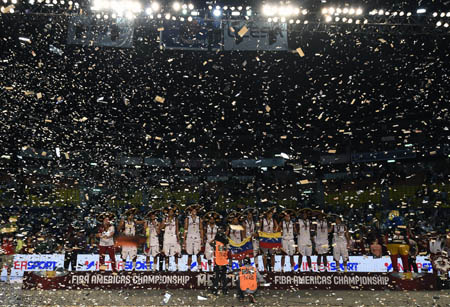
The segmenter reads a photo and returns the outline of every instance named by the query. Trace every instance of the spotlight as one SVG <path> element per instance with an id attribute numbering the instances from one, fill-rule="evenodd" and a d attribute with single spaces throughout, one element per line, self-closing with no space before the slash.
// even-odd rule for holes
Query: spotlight
<path id="1" fill-rule="evenodd" d="M 368 20 L 366 18 L 364 21 L 364 24 L 367 24 L 368 22 Z"/>
<path id="2" fill-rule="evenodd" d="M 274 17 L 273 20 L 273 22 L 278 22 L 278 18 L 276 17 Z"/>
<path id="3" fill-rule="evenodd" d="M 296 24 L 300 24 L 300 20 L 297 19 L 296 22 Z"/>
<path id="4" fill-rule="evenodd" d="M 447 12 L 446 17 L 450 17 L 450 12 Z"/>
<path id="5" fill-rule="evenodd" d="M 190 22 L 194 19 L 190 16 L 188 18 L 189 23 Z"/>
<path id="6" fill-rule="evenodd" d="M 306 20 L 305 19 L 304 24 L 308 24 L 308 22 L 310 21 Z"/>
<path id="7" fill-rule="evenodd" d="M 441 20 L 440 22 L 439 20 L 436 24 L 436 27 L 440 27 L 442 24 Z"/>
<path id="8" fill-rule="evenodd" d="M 325 15 L 328 13 L 328 9 L 327 8 L 323 8 L 322 10 L 322 14 Z"/>
<path id="9" fill-rule="evenodd" d="M 238 6 L 237 8 L 240 12 L 243 8 L 242 6 Z"/>
<path id="10" fill-rule="evenodd" d="M 360 24 L 360 20 L 358 18 L 355 22 L 355 24 Z"/>
<path id="11" fill-rule="evenodd" d="M 342 19 L 343 22 L 346 22 L 347 20 L 346 16 L 345 18 L 344 16 Z"/>
<path id="12" fill-rule="evenodd" d="M 436 13 L 435 11 L 433 14 L 433 17 L 437 17 L 438 15 L 437 11 Z"/>
<path id="13" fill-rule="evenodd" d="M 348 14 L 349 12 L 349 10 L 346 6 L 343 10 L 344 15 L 345 14 Z"/>
<path id="14" fill-rule="evenodd" d="M 272 18 L 268 18 L 268 21 L 269 23 L 272 22 Z"/>
<path id="15" fill-rule="evenodd" d="M 405 13 L 402 11 L 400 11 L 399 16 L 404 16 Z"/>
<path id="16" fill-rule="evenodd" d="M 284 17 L 283 17 L 279 20 L 282 22 L 286 22 L 286 18 Z"/>
<path id="17" fill-rule="evenodd" d="M 246 15 L 249 16 L 253 15 L 252 14 L 252 12 L 250 9 L 246 11 Z"/>
<path id="18" fill-rule="evenodd" d="M 419 8 L 418 10 L 417 8 L 417 12 L 416 10 L 417 14 L 425 14 L 426 13 L 426 9 L 424 8 Z"/>
<path id="19" fill-rule="evenodd" d="M 295 8 L 294 10 L 294 14 L 296 15 L 300 14 L 300 9 L 299 8 Z"/>
<path id="20" fill-rule="evenodd" d="M 325 18 L 326 23 L 327 22 L 331 22 L 332 21 L 332 17 L 329 15 L 328 14 Z"/>
<path id="21" fill-rule="evenodd" d="M 193 10 L 194 8 L 194 6 L 191 2 L 189 5 L 188 3 L 188 8 L 189 10 Z"/>
<path id="22" fill-rule="evenodd" d="M 376 15 L 377 14 L 377 10 L 373 10 L 369 12 L 369 15 Z"/>
<path id="23" fill-rule="evenodd" d="M 303 15 L 306 15 L 308 13 L 307 9 L 303 9 L 302 12 Z"/>
<path id="24" fill-rule="evenodd" d="M 55 6 L 58 2 L 57 0 L 53 0 L 52 2 Z M 12 1 L 13 4 L 18 2 L 15 0 Z"/>
<path id="25" fill-rule="evenodd" d="M 356 11 L 356 15 L 361 15 L 363 12 L 364 11 L 360 8 L 359 7 Z"/>
<path id="26" fill-rule="evenodd" d="M 276 9 L 275 6 L 273 9 L 272 6 L 268 5 L 264 5 L 263 8 L 263 14 L 266 16 L 273 16 Z"/>
<path id="27" fill-rule="evenodd" d="M 294 22 L 293 18 L 292 20 L 291 18 L 289 21 L 290 24 L 293 24 Z"/>
<path id="28" fill-rule="evenodd" d="M 188 12 L 187 9 L 182 9 L 182 13 L 183 15 L 187 15 Z"/>
<path id="29" fill-rule="evenodd" d="M 185 18 L 184 20 L 184 17 L 180 17 L 180 21 L 184 22 Z"/>
<path id="30" fill-rule="evenodd" d="M 339 16 L 338 18 L 337 16 L 335 19 L 336 22 L 339 22 L 340 20 Z"/>
<path id="31" fill-rule="evenodd" d="M 240 16 L 240 12 L 238 11 L 232 11 L 231 14 L 233 16 Z"/>
<path id="32" fill-rule="evenodd" d="M 179 11 L 181 8 L 181 4 L 178 2 L 174 2 L 172 6 L 173 10 L 175 11 Z"/>
<path id="33" fill-rule="evenodd" d="M 351 23 L 349 24 L 353 23 L 353 19 L 351 17 L 349 20 L 348 18 L 348 23 Z"/>
<path id="34" fill-rule="evenodd" d="M 339 8 L 336 9 L 336 14 L 338 15 L 342 13 L 342 10 Z"/>
<path id="35" fill-rule="evenodd" d="M 412 15 L 411 11 L 410 13 L 409 11 L 407 14 L 408 17 Z"/>
<path id="36" fill-rule="evenodd" d="M 329 14 L 332 15 L 335 13 L 335 8 L 334 7 L 330 7 L 328 10 Z"/>
<path id="37" fill-rule="evenodd" d="M 166 20 L 170 20 L 171 18 L 171 16 L 168 12 L 166 15 L 165 13 L 165 18 Z"/>
<path id="38" fill-rule="evenodd" d="M 446 22 L 444 25 L 445 28 L 448 28 L 449 26 L 448 22 L 447 24 Z"/>
<path id="39" fill-rule="evenodd" d="M 221 14 L 221 10 L 216 8 L 215 10 L 214 8 L 213 14 L 215 17 L 219 17 Z"/>
<path id="40" fill-rule="evenodd" d="M 398 12 L 393 12 L 392 14 L 393 16 L 397 16 L 398 14 Z"/>
<path id="41" fill-rule="evenodd" d="M 445 17 L 445 13 L 443 11 L 440 15 L 440 17 Z"/>
<path id="42" fill-rule="evenodd" d="M 379 10 L 378 12 L 378 16 L 379 14 L 380 16 L 384 14 L 384 10 Z"/>
<path id="43" fill-rule="evenodd" d="M 350 8 L 349 13 L 350 15 L 354 15 L 355 13 L 355 9 L 354 8 Z"/>
<path id="44" fill-rule="evenodd" d="M 152 1 L 151 6 L 152 11 L 157 12 L 155 11 L 159 11 L 160 7 L 160 6 L 158 2 L 153 2 Z"/>

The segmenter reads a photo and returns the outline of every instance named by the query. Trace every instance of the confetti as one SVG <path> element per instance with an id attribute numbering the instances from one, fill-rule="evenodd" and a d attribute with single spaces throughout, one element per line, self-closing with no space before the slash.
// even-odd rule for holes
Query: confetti
<path id="1" fill-rule="evenodd" d="M 299 46 L 296 50 L 300 57 L 304 57 L 305 55 L 303 51 Z"/>
<path id="2" fill-rule="evenodd" d="M 238 35 L 241 37 L 242 37 L 248 32 L 248 28 L 245 26 L 244 26 L 238 31 Z"/>

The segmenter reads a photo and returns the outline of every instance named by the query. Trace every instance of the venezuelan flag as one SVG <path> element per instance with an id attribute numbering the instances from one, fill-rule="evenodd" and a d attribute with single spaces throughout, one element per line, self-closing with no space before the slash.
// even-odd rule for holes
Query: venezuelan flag
<path id="1" fill-rule="evenodd" d="M 252 256 L 253 252 L 253 248 L 251 236 L 239 243 L 233 241 L 233 240 L 229 239 L 229 245 L 231 254 L 231 258 L 237 260 L 241 260 L 247 257 L 248 256 Z"/>
<path id="2" fill-rule="evenodd" d="M 259 232 L 259 244 L 260 248 L 266 248 L 271 249 L 280 248 L 282 247 L 281 240 L 282 235 L 281 232 L 273 233 L 268 233 L 260 231 Z"/>

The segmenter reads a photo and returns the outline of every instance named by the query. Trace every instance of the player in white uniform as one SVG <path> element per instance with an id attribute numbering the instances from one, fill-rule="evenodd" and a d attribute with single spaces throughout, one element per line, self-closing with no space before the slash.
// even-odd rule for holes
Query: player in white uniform
<path id="1" fill-rule="evenodd" d="M 237 243 L 241 243 L 243 241 L 244 237 L 244 233 L 242 225 L 241 226 L 239 222 L 240 214 L 234 211 L 228 215 L 229 224 L 226 230 L 226 236 L 230 238 L 233 241 Z M 233 257 L 233 252 L 231 255 L 231 259 L 233 260 L 237 260 L 236 256 Z M 238 260 L 240 266 L 241 262 L 242 261 Z"/>
<path id="2" fill-rule="evenodd" d="M 218 213 L 214 212 L 210 212 L 204 216 L 207 220 L 206 231 L 206 237 L 205 250 L 204 254 L 208 264 L 208 270 L 212 272 L 212 265 L 214 262 L 214 250 L 212 246 L 211 245 L 215 239 L 215 237 L 217 233 L 218 228 L 216 224 L 216 218 L 217 220 L 220 216 Z"/>
<path id="3" fill-rule="evenodd" d="M 340 270 L 340 266 L 339 262 L 341 257 L 343 258 L 344 271 L 347 272 L 347 264 L 349 257 L 348 251 L 350 239 L 346 226 L 342 222 L 341 218 L 338 216 L 335 223 L 332 228 L 333 236 L 333 257 L 336 262 L 336 266 L 338 273 Z"/>
<path id="4" fill-rule="evenodd" d="M 304 209 L 300 210 L 301 214 L 301 218 L 297 221 L 298 233 L 298 243 L 299 261 L 298 259 L 299 265 L 299 272 L 303 260 L 303 256 L 306 256 L 307 260 L 308 267 L 308 271 L 312 271 L 312 264 L 311 257 L 312 253 L 311 230 L 311 222 L 308 218 L 308 214 L 310 210 Z"/>
<path id="5" fill-rule="evenodd" d="M 277 222 L 273 217 L 274 211 L 274 209 L 269 209 L 269 210 L 265 212 L 265 214 L 260 222 L 261 228 L 262 226 L 262 231 L 268 233 L 275 233 L 279 231 L 279 226 Z M 268 271 L 272 271 L 272 268 L 274 268 L 275 260 L 274 254 L 274 250 L 269 248 L 260 248 L 263 253 L 263 258 L 264 270 L 268 269 Z M 267 256 L 268 256 L 269 254 L 271 259 L 269 267 L 267 261 Z"/>
<path id="6" fill-rule="evenodd" d="M 169 267 L 169 258 L 173 256 L 178 270 L 178 258 L 181 253 L 181 248 L 179 242 L 180 242 L 178 221 L 175 215 L 176 209 L 175 207 L 170 207 L 166 209 L 168 215 L 162 222 L 160 226 L 160 230 L 164 230 L 163 241 L 163 251 L 165 258 L 165 266 L 167 271 Z"/>
<path id="7" fill-rule="evenodd" d="M 331 230 L 326 219 L 326 214 L 322 212 L 319 213 L 319 218 L 316 225 L 316 234 L 314 239 L 315 243 L 315 248 L 318 255 L 317 258 L 317 264 L 319 271 L 327 271 L 327 256 L 329 249 L 328 239 L 328 235 Z M 322 257 L 323 259 L 323 267 L 322 264 Z"/>
<path id="8" fill-rule="evenodd" d="M 157 264 L 156 256 L 160 253 L 159 238 L 158 237 L 160 233 L 160 225 L 157 219 L 157 214 L 156 216 L 158 210 L 151 210 L 147 215 L 150 219 L 146 220 L 144 225 L 146 237 L 146 244 L 144 249 L 144 253 L 146 257 L 146 263 L 148 268 L 150 268 L 150 255 L 153 257 L 153 265 L 151 268 L 154 272 L 156 270 Z M 161 264 L 163 259 L 160 259 L 160 264 Z"/>
<path id="9" fill-rule="evenodd" d="M 127 210 L 126 214 L 128 219 L 124 220 L 122 219 L 119 224 L 119 228 L 124 236 L 129 237 L 136 237 L 136 229 L 137 221 L 135 221 L 134 216 L 137 210 L 135 208 Z M 122 246 L 121 257 L 122 261 L 126 262 L 129 258 L 132 262 L 132 270 L 135 270 L 136 266 L 137 254 L 137 244 L 131 244 L 130 242 L 127 244 Z"/>
<path id="10" fill-rule="evenodd" d="M 283 219 L 280 223 L 282 234 L 282 252 L 286 255 L 282 255 L 281 262 L 282 271 L 285 267 L 285 260 L 287 255 L 290 259 L 290 264 L 291 268 L 287 271 L 291 271 L 295 267 L 294 258 L 294 254 L 296 249 L 294 237 L 295 229 L 295 224 L 291 218 L 291 214 L 293 214 L 292 210 L 285 210 L 282 214 Z"/>
<path id="11" fill-rule="evenodd" d="M 198 260 L 197 254 L 198 255 L 204 242 L 203 225 L 202 219 L 197 215 L 198 206 L 191 206 L 191 209 L 187 208 L 186 211 L 190 210 L 189 211 L 189 216 L 185 218 L 184 233 L 184 239 L 183 248 L 186 252 L 188 256 L 188 270 L 192 270 L 191 265 L 192 261 L 192 257 L 194 254 Z"/>
<path id="12" fill-rule="evenodd" d="M 259 242 L 257 239 L 257 231 L 258 231 L 256 223 L 254 222 L 253 213 L 251 209 L 248 209 L 247 212 L 245 219 L 243 223 L 244 231 L 244 238 L 252 237 L 253 255 L 254 259 L 255 267 L 258 267 L 258 260 Z"/>

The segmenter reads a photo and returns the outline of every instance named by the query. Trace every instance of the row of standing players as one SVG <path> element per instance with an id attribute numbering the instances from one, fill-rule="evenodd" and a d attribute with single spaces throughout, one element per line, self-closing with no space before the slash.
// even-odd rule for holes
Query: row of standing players
<path id="1" fill-rule="evenodd" d="M 272 271 L 274 264 L 274 255 L 278 253 L 283 254 L 281 266 L 285 267 L 285 258 L 289 256 L 291 269 L 295 267 L 293 255 L 298 254 L 300 264 L 305 256 L 308 264 L 308 270 L 312 268 L 311 257 L 313 250 L 313 240 L 317 254 L 317 263 L 320 270 L 327 270 L 327 256 L 329 252 L 329 233 L 333 233 L 333 256 L 339 270 L 339 261 L 342 256 L 345 272 L 347 267 L 349 243 L 349 236 L 347 228 L 342 222 L 342 218 L 337 216 L 333 224 L 329 224 L 326 213 L 318 212 L 318 219 L 313 223 L 311 219 L 311 210 L 303 209 L 298 212 L 299 218 L 295 221 L 296 212 L 292 210 L 286 210 L 281 213 L 278 221 L 273 217 L 277 209 L 273 207 L 263 213 L 261 218 L 255 221 L 256 210 L 250 208 L 242 213 L 233 211 L 227 216 L 226 236 L 235 243 L 239 243 L 246 238 L 252 237 L 253 254 L 249 256 L 254 257 L 256 266 L 258 266 L 256 255 L 262 255 L 264 270 Z M 148 264 L 151 257 L 160 257 L 160 266 L 164 260 L 168 269 L 169 257 L 174 257 L 176 266 L 183 249 L 188 256 L 188 268 L 190 268 L 193 256 L 199 255 L 202 250 L 210 268 L 213 261 L 214 251 L 211 245 L 220 227 L 221 216 L 217 213 L 212 211 L 204 215 L 204 221 L 198 214 L 201 206 L 193 205 L 185 209 L 187 216 L 184 222 L 183 243 L 180 244 L 181 235 L 177 217 L 179 209 L 173 206 L 164 209 L 165 216 L 162 221 L 158 221 L 158 210 L 152 210 L 147 215 L 147 219 L 140 221 L 135 219 L 135 210 L 127 210 L 125 218 L 119 222 L 118 229 L 122 235 L 132 237 L 136 236 L 136 226 L 140 224 L 144 226 L 146 237 L 144 252 Z M 99 218 L 102 224 L 97 235 L 99 242 L 100 266 L 104 266 L 105 254 L 109 255 L 114 271 L 116 267 L 114 252 L 114 243 L 115 229 L 111 222 L 112 214 L 104 213 Z M 282 249 L 259 248 L 258 231 L 269 233 L 281 232 L 282 240 Z M 121 255 L 123 260 L 131 259 L 134 269 L 137 257 L 137 244 L 122 245 L 122 251 Z M 160 247 L 160 237 L 162 237 L 162 251 Z"/>

